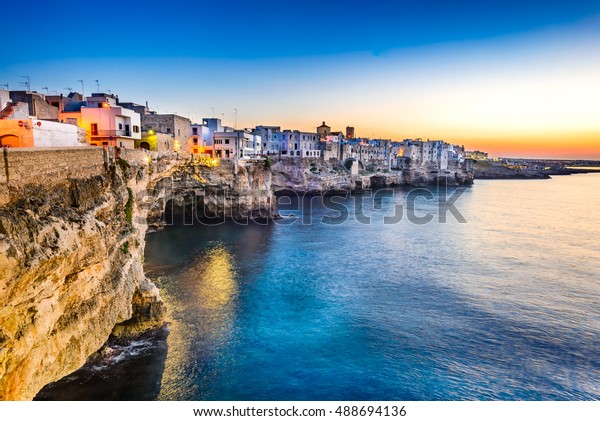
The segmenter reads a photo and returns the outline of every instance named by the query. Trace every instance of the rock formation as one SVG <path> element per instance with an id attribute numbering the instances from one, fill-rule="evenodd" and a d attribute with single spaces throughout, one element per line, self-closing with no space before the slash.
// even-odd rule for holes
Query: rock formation
<path id="1" fill-rule="evenodd" d="M 262 163 L 235 166 L 224 161 L 217 168 L 208 168 L 177 156 L 156 157 L 150 162 L 143 152 L 131 151 L 122 159 L 112 160 L 101 175 L 67 178 L 54 181 L 45 179 L 3 186 L 4 202 L 0 209 L 0 400 L 31 400 L 43 386 L 59 379 L 77 369 L 113 335 L 131 335 L 163 324 L 165 310 L 158 290 L 145 276 L 143 270 L 144 239 L 149 221 L 159 223 L 166 203 L 201 197 L 210 214 L 240 217 L 259 214 L 271 218 L 274 202 L 271 198 L 271 176 Z M 221 191 L 226 199 L 221 203 Z"/>
<path id="2" fill-rule="evenodd" d="M 327 162 L 317 159 L 301 159 L 288 158 L 279 160 L 272 165 L 273 179 L 272 185 L 275 193 L 283 193 L 291 191 L 298 193 L 327 194 L 343 191 L 362 190 L 394 186 L 424 186 L 441 183 L 448 185 L 469 185 L 473 183 L 473 172 L 467 170 L 462 166 L 451 166 L 445 170 L 439 170 L 436 163 L 419 165 L 414 164 L 408 168 L 396 171 L 378 170 L 371 171 L 363 170 L 357 175 L 352 175 L 351 172 L 334 160 Z"/>

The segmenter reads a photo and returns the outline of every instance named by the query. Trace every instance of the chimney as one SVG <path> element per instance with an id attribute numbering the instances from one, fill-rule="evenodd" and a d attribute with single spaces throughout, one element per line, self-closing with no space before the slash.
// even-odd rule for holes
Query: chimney
<path id="1" fill-rule="evenodd" d="M 62 113 L 64 111 L 63 100 L 63 95 L 61 92 L 59 100 L 59 113 Z"/>

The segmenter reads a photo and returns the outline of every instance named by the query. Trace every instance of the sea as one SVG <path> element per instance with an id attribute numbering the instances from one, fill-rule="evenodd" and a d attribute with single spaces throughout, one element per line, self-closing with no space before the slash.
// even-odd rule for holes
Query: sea
<path id="1" fill-rule="evenodd" d="M 83 368 L 40 391 L 37 400 L 368 400 L 600 400 L 600 174 L 581 174 L 542 180 L 478 180 L 470 187 L 395 188 L 338 197 L 280 197 L 278 207 L 283 219 L 267 222 L 227 222 L 215 225 L 179 220 L 162 230 L 147 234 L 145 265 L 147 275 L 156 283 L 168 308 L 168 326 L 128 343 L 111 343 Z"/>

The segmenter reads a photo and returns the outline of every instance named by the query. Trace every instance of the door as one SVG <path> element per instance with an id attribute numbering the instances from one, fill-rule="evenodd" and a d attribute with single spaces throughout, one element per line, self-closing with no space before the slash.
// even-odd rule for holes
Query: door
<path id="1" fill-rule="evenodd" d="M 10 148 L 12 147 L 16 148 L 21 147 L 21 142 L 19 137 L 15 135 L 3 135 L 5 136 L 0 136 L 0 147 L 6 148 Z"/>

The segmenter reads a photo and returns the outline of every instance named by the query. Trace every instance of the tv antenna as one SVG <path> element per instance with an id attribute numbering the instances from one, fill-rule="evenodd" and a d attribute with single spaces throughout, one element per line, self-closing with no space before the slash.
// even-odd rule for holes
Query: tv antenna
<path id="1" fill-rule="evenodd" d="M 99 80 L 96 79 L 95 81 L 97 88 L 97 92 L 100 93 L 100 87 Z"/>
<path id="2" fill-rule="evenodd" d="M 8 82 L 4 84 L 0 84 L 0 87 L 6 87 L 7 92 L 9 90 L 9 86 Z"/>
<path id="3" fill-rule="evenodd" d="M 237 108 L 234 108 L 234 115 L 235 113 L 234 122 L 234 129 L 238 130 L 237 129 L 237 110 L 238 112 Z"/>
<path id="4" fill-rule="evenodd" d="M 31 90 L 30 85 L 30 77 L 28 76 L 20 76 L 26 80 L 23 82 L 21 82 L 21 85 L 25 86 L 27 91 L 29 92 Z"/>
<path id="5" fill-rule="evenodd" d="M 82 80 L 76 80 L 81 83 L 82 87 L 82 97 L 85 97 L 84 85 L 84 81 Z"/>
<path id="6" fill-rule="evenodd" d="M 47 86 L 45 87 L 44 87 L 41 89 L 46 90 L 46 94 L 49 95 L 49 90 Z"/>
<path id="7" fill-rule="evenodd" d="M 73 90 L 73 89 L 69 87 L 64 87 L 66 88 L 62 88 L 69 91 L 70 92 L 74 91 Z"/>

